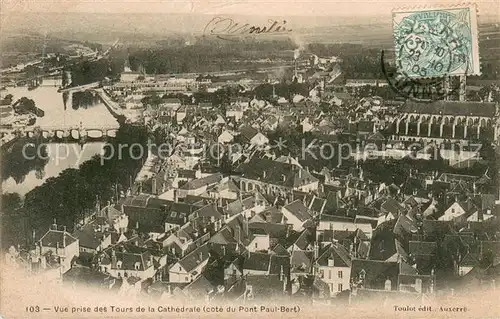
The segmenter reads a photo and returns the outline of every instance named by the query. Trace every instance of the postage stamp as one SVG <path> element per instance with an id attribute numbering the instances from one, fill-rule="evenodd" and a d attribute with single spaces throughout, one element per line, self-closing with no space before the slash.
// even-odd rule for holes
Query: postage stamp
<path id="1" fill-rule="evenodd" d="M 395 10 L 392 14 L 396 61 L 398 71 L 410 78 L 442 77 L 447 76 L 474 75 L 480 75 L 480 67 L 477 28 L 477 12 L 475 4 L 467 4 L 444 8 L 424 8 Z"/>

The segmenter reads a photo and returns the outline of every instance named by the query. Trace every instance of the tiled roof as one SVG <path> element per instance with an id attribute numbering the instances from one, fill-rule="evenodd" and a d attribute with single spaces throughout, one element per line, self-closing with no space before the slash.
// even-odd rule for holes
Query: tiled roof
<path id="1" fill-rule="evenodd" d="M 183 291 L 193 298 L 198 298 L 196 299 L 202 298 L 212 291 L 215 287 L 206 277 L 202 275 L 185 287 L 184 287 Z"/>
<path id="2" fill-rule="evenodd" d="M 209 258 L 209 248 L 207 244 L 204 244 L 193 251 L 180 260 L 179 261 L 180 265 L 188 272 L 192 271 L 194 269 L 200 265 L 203 262 Z"/>
<path id="3" fill-rule="evenodd" d="M 496 107 L 495 103 L 477 102 L 468 101 L 464 102 L 458 101 L 434 101 L 430 103 L 416 102 L 408 99 L 400 111 L 403 113 L 411 113 L 428 114 L 464 116 L 474 116 L 493 117 L 496 112 Z"/>
<path id="4" fill-rule="evenodd" d="M 286 236 L 287 229 L 287 225 L 282 224 L 278 223 L 262 223 L 258 222 L 260 223 L 250 223 L 248 228 L 252 231 L 257 230 L 257 229 L 262 230 L 271 237 L 274 238 L 280 238 L 284 236 Z"/>
<path id="5" fill-rule="evenodd" d="M 95 249 L 101 244 L 102 240 L 108 236 L 102 232 L 97 231 L 93 223 L 87 225 L 81 229 L 75 231 L 73 235 L 79 240 L 79 246 L 84 247 Z"/>
<path id="6" fill-rule="evenodd" d="M 221 173 L 217 173 L 202 178 L 193 180 L 185 184 L 181 187 L 181 189 L 188 190 L 195 190 L 200 188 L 204 186 L 209 186 L 217 183 L 221 181 L 223 177 Z"/>
<path id="7" fill-rule="evenodd" d="M 290 254 L 282 245 L 278 243 L 271 251 L 271 253 L 273 253 L 279 256 L 284 256 L 289 257 L 290 255 Z"/>
<path id="8" fill-rule="evenodd" d="M 261 159 L 253 157 L 250 162 L 241 164 L 237 169 L 243 178 L 258 180 L 266 183 L 293 188 L 319 181 L 317 179 L 304 169 L 303 169 L 291 164 L 277 162 L 269 159 Z"/>
<path id="9" fill-rule="evenodd" d="M 397 283 L 399 272 L 399 266 L 397 262 L 390 262 L 370 260 L 352 259 L 351 275 L 351 279 L 358 283 L 361 273 L 364 272 L 364 283 L 363 287 L 369 289 L 378 289 L 383 290 L 385 287 L 385 283 L 387 279 L 391 280 L 392 290 L 397 290 Z"/>
<path id="10" fill-rule="evenodd" d="M 295 200 L 295 201 L 283 207 L 283 208 L 287 210 L 293 215 L 298 218 L 301 222 L 304 222 L 309 219 L 313 217 L 312 216 L 308 208 L 304 205 L 302 201 L 298 200 Z"/>
<path id="11" fill-rule="evenodd" d="M 69 232 L 56 230 L 51 229 L 40 239 L 42 246 L 56 248 L 58 243 L 60 248 L 64 248 L 73 243 L 78 240 L 77 239 L 73 237 Z"/>
<path id="12" fill-rule="evenodd" d="M 243 266 L 243 268 L 249 270 L 264 271 L 268 272 L 271 261 L 271 255 L 266 253 L 254 252 L 249 253 L 249 257 L 245 259 Z"/>
<path id="13" fill-rule="evenodd" d="M 320 253 L 318 258 L 317 263 L 322 266 L 328 266 L 328 260 L 333 259 L 335 267 L 351 267 L 351 257 L 345 247 L 339 244 L 334 244 L 332 243 L 324 248 Z"/>
<path id="14" fill-rule="evenodd" d="M 314 257 L 314 252 L 310 251 L 294 250 L 291 255 L 291 265 L 294 270 L 308 271 L 312 265 Z"/>
<path id="15" fill-rule="evenodd" d="M 119 251 L 113 248 L 107 249 L 104 253 L 104 257 L 102 260 L 102 264 L 107 265 L 111 265 L 111 268 L 118 269 L 116 264 L 113 263 L 113 250 L 116 257 L 116 262 L 121 261 L 122 263 L 120 269 L 134 271 L 136 270 L 136 265 L 139 265 L 138 271 L 143 271 L 153 266 L 151 259 L 151 253 L 145 249 L 140 249 L 139 247 L 135 247 L 136 251 Z M 129 245 L 122 245 L 121 247 L 133 248 Z"/>
<path id="16" fill-rule="evenodd" d="M 414 220 L 409 219 L 408 217 L 404 215 L 400 215 L 394 227 L 394 234 L 395 234 L 401 238 L 403 238 L 408 235 L 415 233 L 418 231 L 417 226 Z"/>
<path id="17" fill-rule="evenodd" d="M 310 247 L 313 243 L 315 239 L 313 234 L 307 229 L 306 229 L 302 231 L 297 239 L 294 243 L 295 246 L 302 250 L 305 250 Z"/>
<path id="18" fill-rule="evenodd" d="M 421 255 L 435 255 L 437 252 L 437 243 L 435 242 L 412 241 L 411 241 L 409 243 L 409 250 L 408 252 L 414 256 Z"/>
<path id="19" fill-rule="evenodd" d="M 250 140 L 259 132 L 256 129 L 250 126 L 243 126 L 239 128 L 240 135 L 241 134 L 245 139 Z"/>

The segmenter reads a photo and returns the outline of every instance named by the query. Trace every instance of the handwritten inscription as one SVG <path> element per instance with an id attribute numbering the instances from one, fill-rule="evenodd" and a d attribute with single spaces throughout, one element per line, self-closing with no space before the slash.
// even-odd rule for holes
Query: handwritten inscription
<path id="1" fill-rule="evenodd" d="M 234 19 L 221 17 L 215 17 L 207 23 L 204 29 L 204 35 L 213 35 L 221 38 L 235 36 L 255 35 L 264 34 L 285 34 L 293 31 L 286 26 L 287 22 L 286 20 L 281 21 L 270 19 L 267 25 L 258 26 L 247 23 L 244 24 L 236 21 Z"/>

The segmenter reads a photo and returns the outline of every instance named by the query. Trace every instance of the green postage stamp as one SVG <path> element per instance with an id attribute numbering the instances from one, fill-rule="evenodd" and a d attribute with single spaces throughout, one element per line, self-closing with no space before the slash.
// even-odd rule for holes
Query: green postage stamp
<path id="1" fill-rule="evenodd" d="M 395 10 L 392 15 L 395 46 L 395 54 L 398 71 L 410 78 L 420 78 L 471 75 L 480 75 L 480 68 L 477 29 L 477 12 L 475 4 L 468 4 L 444 8 L 424 8 Z"/>

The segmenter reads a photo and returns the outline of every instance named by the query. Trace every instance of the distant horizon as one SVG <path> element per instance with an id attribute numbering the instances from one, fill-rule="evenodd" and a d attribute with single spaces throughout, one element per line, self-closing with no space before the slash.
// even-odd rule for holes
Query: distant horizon
<path id="1" fill-rule="evenodd" d="M 205 25 L 210 21 L 210 17 L 220 16 L 233 19 L 240 24 L 260 25 L 264 26 L 269 23 L 269 19 L 282 20 L 287 20 L 288 26 L 295 31 L 311 30 L 317 28 L 345 26 L 365 26 L 370 25 L 391 26 L 390 13 L 383 15 L 359 15 L 351 16 L 337 15 L 327 16 L 321 15 L 317 16 L 299 15 L 289 16 L 269 15 L 263 16 L 252 14 L 224 14 L 202 13 L 198 12 L 190 13 L 175 12 L 169 13 L 141 13 L 97 12 L 90 15 L 86 12 L 46 12 L 42 14 L 33 12 L 14 12 L 8 13 L 0 12 L 0 27 L 3 33 L 7 33 L 19 30 L 31 30 L 43 33 L 78 32 L 85 33 L 100 32 L 146 34 L 184 33 L 201 34 Z M 495 23 L 500 23 L 500 14 L 482 14 L 478 16 L 478 24 Z M 170 19 L 166 17 L 175 17 L 175 19 Z"/>

